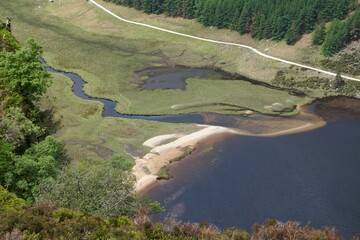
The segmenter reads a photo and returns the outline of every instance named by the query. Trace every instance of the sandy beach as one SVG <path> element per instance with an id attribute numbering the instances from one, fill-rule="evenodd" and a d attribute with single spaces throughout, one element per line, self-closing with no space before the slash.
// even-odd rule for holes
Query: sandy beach
<path id="1" fill-rule="evenodd" d="M 229 133 L 237 134 L 237 131 L 224 127 L 214 126 L 198 125 L 199 130 L 186 135 L 176 134 L 170 134 L 157 136 L 146 141 L 145 141 L 143 145 L 153 147 L 148 154 L 141 158 L 135 158 L 136 164 L 133 169 L 137 181 L 136 184 L 136 190 L 138 193 L 156 181 L 158 171 L 164 166 L 168 165 L 170 161 L 184 154 L 183 149 L 190 146 L 196 147 L 197 144 L 207 138 L 218 134 Z M 167 144 L 160 144 L 163 142 L 170 139 L 175 139 Z"/>
<path id="2" fill-rule="evenodd" d="M 170 134 L 156 136 L 145 141 L 143 145 L 152 148 L 145 156 L 141 157 L 135 158 L 136 164 L 133 169 L 134 174 L 136 178 L 136 184 L 135 188 L 137 192 L 141 192 L 157 181 L 157 174 L 161 168 L 168 165 L 174 159 L 184 155 L 185 147 L 192 147 L 196 148 L 197 144 L 211 137 L 221 134 L 234 134 L 247 136 L 266 137 L 273 137 L 307 131 L 309 131 L 326 125 L 325 121 L 315 115 L 302 112 L 297 119 L 281 119 L 278 121 L 254 121 L 250 119 L 247 121 L 252 124 L 246 124 L 244 128 L 230 128 L 217 126 L 201 125 L 197 125 L 197 130 L 189 134 L 178 134 L 168 133 Z"/>

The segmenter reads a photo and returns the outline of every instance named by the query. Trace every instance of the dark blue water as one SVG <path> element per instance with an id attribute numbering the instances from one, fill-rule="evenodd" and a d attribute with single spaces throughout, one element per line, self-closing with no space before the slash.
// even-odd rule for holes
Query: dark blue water
<path id="1" fill-rule="evenodd" d="M 262 223 L 269 218 L 273 218 L 283 221 L 293 220 L 306 224 L 310 222 L 313 227 L 335 226 L 344 238 L 348 238 L 360 232 L 360 122 L 353 120 L 341 120 L 333 122 L 322 128 L 309 132 L 293 135 L 270 138 L 262 138 L 238 136 L 231 137 L 216 145 L 213 151 L 207 154 L 200 154 L 193 159 L 189 158 L 179 165 L 171 172 L 175 178 L 168 182 L 163 182 L 149 192 L 150 196 L 164 204 L 168 211 L 160 216 L 155 217 L 159 220 L 168 216 L 172 216 L 184 221 L 197 222 L 207 221 L 223 228 L 234 226 L 244 228 L 250 231 L 253 223 Z"/>
<path id="2" fill-rule="evenodd" d="M 192 78 L 196 77 L 200 79 L 204 77 L 212 77 L 217 76 L 217 78 L 226 77 L 219 73 L 211 69 L 193 68 L 187 68 L 176 68 L 172 71 L 164 71 L 159 73 L 154 76 L 151 76 L 140 86 L 144 89 L 150 90 L 161 89 L 180 89 L 185 90 L 187 86 L 186 79 Z M 154 70 L 155 69 L 152 69 L 142 72 L 142 75 L 147 75 L 148 73 L 153 74 Z"/>

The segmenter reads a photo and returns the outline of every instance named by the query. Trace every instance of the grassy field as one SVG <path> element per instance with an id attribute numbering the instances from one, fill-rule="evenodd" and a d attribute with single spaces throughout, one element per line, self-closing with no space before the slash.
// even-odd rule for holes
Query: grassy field
<path id="1" fill-rule="evenodd" d="M 238 110 L 235 106 L 231 112 L 229 105 L 233 105 L 263 112 L 269 114 L 273 113 L 272 108 L 266 107 L 273 104 L 287 108 L 291 107 L 295 104 L 307 100 L 290 95 L 286 92 L 272 89 L 242 81 L 206 80 L 189 79 L 187 82 L 188 86 L 186 91 L 180 90 L 164 90 L 142 91 L 134 92 L 134 98 L 132 107 L 131 112 L 140 112 L 148 114 L 167 113 L 171 110 L 171 113 L 202 111 L 205 106 L 207 111 L 213 111 L 225 113 L 237 113 Z M 226 104 L 225 106 L 217 105 L 212 105 L 212 103 Z M 121 112 L 121 107 L 117 109 Z M 162 97 L 153 97 L 157 95 Z M 165 104 L 163 99 L 166 99 Z"/>
<path id="2" fill-rule="evenodd" d="M 196 127 L 192 125 L 178 124 L 172 124 L 149 121 L 137 120 L 131 120 L 109 117 L 105 118 L 101 116 L 102 108 L 102 104 L 97 102 L 83 100 L 73 95 L 71 91 L 72 83 L 69 79 L 57 74 L 53 74 L 54 79 L 54 83 L 50 88 L 46 96 L 42 99 L 41 104 L 44 108 L 54 107 L 56 114 L 56 118 L 61 120 L 62 125 L 57 134 L 65 141 L 67 150 L 72 159 L 78 159 L 90 158 L 99 159 L 108 159 L 114 154 L 120 154 L 126 156 L 125 152 L 135 155 L 143 155 L 148 149 L 142 146 L 143 142 L 148 139 L 159 134 L 171 133 L 184 133 L 193 131 Z"/>
<path id="3" fill-rule="evenodd" d="M 239 113 L 238 108 L 219 105 L 224 104 L 239 106 L 270 114 L 310 100 L 293 96 L 286 92 L 266 88 L 241 81 L 200 80 L 190 79 L 186 91 L 178 90 L 140 90 L 133 80 L 135 71 L 156 66 L 185 65 L 191 67 L 199 67 L 218 68 L 243 75 L 260 81 L 269 82 L 274 78 L 278 70 L 287 69 L 287 65 L 265 59 L 245 49 L 202 42 L 123 23 L 106 14 L 84 0 L 60 0 L 50 3 L 46 0 L 0 0 L 1 15 L 13 17 L 13 34 L 22 42 L 32 35 L 44 49 L 44 57 L 49 64 L 55 68 L 78 73 L 88 82 L 84 90 L 88 95 L 111 99 L 118 102 L 117 110 L 123 113 L 152 114 L 180 113 L 210 111 L 225 113 Z M 71 92 L 71 83 L 62 77 L 55 75 L 54 83 L 43 103 L 54 106 L 62 120 L 63 126 L 59 132 L 59 136 L 66 141 L 69 154 L 75 158 L 107 158 L 116 153 L 123 153 L 124 149 L 130 151 L 134 148 L 140 148 L 143 141 L 158 134 L 190 131 L 194 129 L 192 125 L 172 124 L 110 118 L 102 118 L 101 113 L 101 104 L 84 101 L 73 96 Z M 282 43 L 276 43 L 264 41 L 257 42 L 246 36 L 240 38 L 238 34 L 230 31 L 205 28 L 195 21 L 154 15 L 147 15 L 134 10 L 103 3 L 114 11 L 127 18 L 182 32 L 210 38 L 254 45 L 259 49 L 269 48 L 269 53 L 296 61 L 306 40 L 300 42 L 298 46 L 291 48 Z"/>

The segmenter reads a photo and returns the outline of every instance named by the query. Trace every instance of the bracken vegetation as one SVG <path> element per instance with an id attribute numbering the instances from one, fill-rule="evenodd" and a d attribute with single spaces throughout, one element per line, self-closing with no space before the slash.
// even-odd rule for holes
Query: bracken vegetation
<path id="1" fill-rule="evenodd" d="M 274 220 L 269 220 L 263 225 L 257 224 L 253 226 L 253 233 L 249 233 L 244 230 L 231 228 L 221 231 L 216 227 L 206 223 L 198 224 L 183 223 L 175 220 L 169 220 L 163 223 L 152 224 L 149 220 L 146 209 L 140 208 L 136 216 L 132 218 L 125 216 L 102 217 L 86 213 L 64 208 L 57 208 L 53 205 L 47 202 L 42 202 L 24 206 L 24 202 L 8 192 L 4 189 L 0 189 L 0 200 L 2 204 L 2 208 L 7 210 L 0 212 L 0 238 L 3 239 L 156 239 L 160 240 L 177 239 L 196 239 L 253 240 L 287 239 L 306 240 L 318 239 L 327 240 L 335 240 L 340 239 L 334 228 L 325 228 L 322 230 L 315 229 L 309 226 L 302 226 L 297 222 L 287 222 L 285 223 Z"/>
<path id="2" fill-rule="evenodd" d="M 355 52 L 351 53 L 344 53 L 340 52 L 339 57 L 338 57 L 334 59 L 326 59 L 322 61 L 322 65 L 328 69 L 332 69 L 333 71 L 337 71 L 341 68 L 342 72 L 356 76 L 360 75 L 360 51 L 359 53 L 356 49 L 352 50 Z"/>
<path id="3" fill-rule="evenodd" d="M 285 71 L 279 71 L 276 76 L 272 82 L 275 85 L 284 88 L 293 89 L 297 89 L 306 92 L 311 95 L 311 91 L 318 90 L 322 90 L 325 95 L 331 95 L 329 96 L 338 95 L 342 95 L 352 97 L 356 97 L 359 93 L 360 83 L 352 81 L 344 81 L 339 74 L 335 77 L 331 78 L 326 78 L 318 76 L 305 77 L 304 79 L 300 78 L 299 70 L 295 71 L 292 69 Z"/>

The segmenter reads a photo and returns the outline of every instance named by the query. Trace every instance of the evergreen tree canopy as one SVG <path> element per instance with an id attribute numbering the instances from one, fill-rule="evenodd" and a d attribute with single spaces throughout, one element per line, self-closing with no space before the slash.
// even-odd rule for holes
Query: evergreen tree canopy
<path id="1" fill-rule="evenodd" d="M 289 44 L 294 44 L 303 34 L 313 31 L 317 23 L 339 19 L 344 19 L 351 10 L 355 9 L 357 2 L 356 0 L 259 0 L 142 0 L 104 0 L 106 1 L 137 8 L 142 10 L 147 13 L 153 13 L 157 14 L 164 13 L 170 16 L 178 16 L 186 18 L 196 18 L 206 26 L 214 26 L 218 28 L 229 28 L 237 31 L 241 34 L 251 34 L 252 38 L 263 39 L 285 40 Z M 358 26 L 358 22 L 354 21 L 354 25 Z"/>

